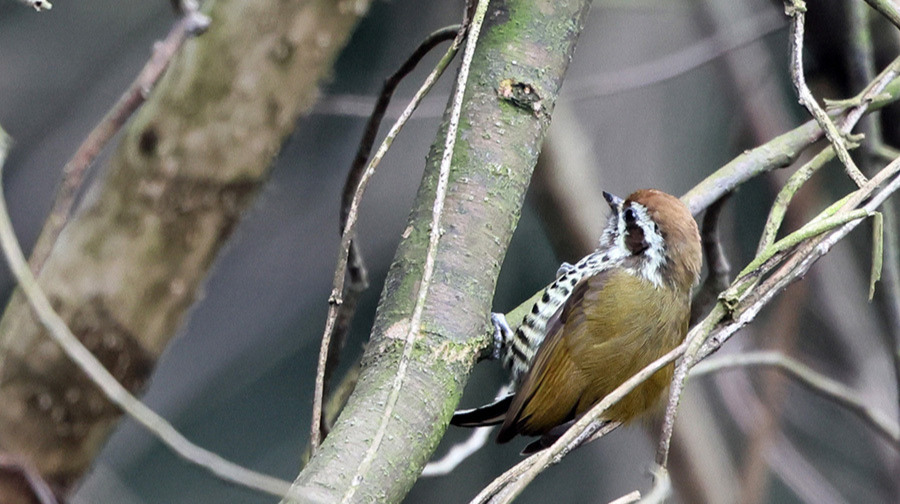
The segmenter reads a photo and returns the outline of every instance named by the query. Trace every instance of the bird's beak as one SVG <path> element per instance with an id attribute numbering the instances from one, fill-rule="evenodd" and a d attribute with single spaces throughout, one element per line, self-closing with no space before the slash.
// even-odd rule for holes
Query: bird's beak
<path id="1" fill-rule="evenodd" d="M 617 212 L 624 202 L 622 198 L 611 194 L 607 192 L 603 191 L 602 193 L 604 197 L 613 211 Z"/>

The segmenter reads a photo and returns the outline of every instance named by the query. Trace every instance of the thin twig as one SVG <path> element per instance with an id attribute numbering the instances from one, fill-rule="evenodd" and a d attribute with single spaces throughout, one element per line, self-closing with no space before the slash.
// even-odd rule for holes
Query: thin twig
<path id="1" fill-rule="evenodd" d="M 718 221 L 725 204 L 730 198 L 731 193 L 727 193 L 707 208 L 701 225 L 701 241 L 703 248 L 703 254 L 706 259 L 708 272 L 703 283 L 693 297 L 691 305 L 690 325 L 696 324 L 715 302 L 719 294 L 729 286 L 730 265 L 722 247 L 719 231 Z"/>
<path id="2" fill-rule="evenodd" d="M 466 45 L 457 77 L 455 91 L 451 104 L 444 147 L 441 160 L 432 213 L 428 246 L 426 252 L 421 281 L 413 310 L 406 333 L 403 350 L 389 395 L 378 427 L 363 459 L 360 463 L 342 502 L 349 502 L 359 487 L 374 460 L 382 442 L 389 422 L 393 417 L 395 407 L 405 380 L 415 341 L 419 334 L 421 326 L 421 320 L 433 275 L 438 243 L 442 233 L 441 222 L 449 179 L 450 169 L 455 147 L 465 91 L 467 87 L 469 74 L 477 43 L 488 6 L 490 0 L 479 0 L 465 32 Z M 457 48 L 464 37 L 462 30 L 452 45 Z"/>
<path id="3" fill-rule="evenodd" d="M 656 456 L 656 463 L 661 467 L 667 467 L 669 451 L 671 446 L 672 435 L 679 405 L 687 377 L 688 371 L 695 361 L 695 349 L 698 345 L 698 341 L 702 339 L 704 334 L 708 334 L 719 320 L 724 316 L 724 309 L 720 301 L 713 308 L 712 312 L 689 332 L 683 345 L 690 354 L 686 354 L 676 366 L 670 386 L 669 396 L 663 421 L 662 432 Z"/>
<path id="4" fill-rule="evenodd" d="M 336 322 L 339 308 L 342 302 L 346 271 L 361 200 L 366 188 L 378 165 L 398 134 L 422 100 L 453 59 L 462 42 L 462 30 L 449 49 L 427 77 L 402 114 L 389 131 L 360 178 L 348 212 L 342 235 L 337 267 L 335 271 L 332 291 L 329 301 L 329 310 L 320 350 L 314 395 L 313 412 L 310 440 L 311 453 L 315 453 L 321 441 L 322 408 L 324 393 L 324 370 L 326 366 L 331 339 Z"/>
<path id="5" fill-rule="evenodd" d="M 515 466 L 487 487 L 472 500 L 470 504 L 493 503 L 510 503 L 544 469 L 559 462 L 570 452 L 593 437 L 603 426 L 601 419 L 605 412 L 655 373 L 682 355 L 688 347 L 686 342 L 652 362 L 620 385 L 576 421 L 552 446 L 529 457 Z M 501 480 L 503 484 L 494 484 Z"/>
<path id="6" fill-rule="evenodd" d="M 385 79 L 380 93 L 370 114 L 364 129 L 364 133 L 349 171 L 345 182 L 342 197 L 340 220 L 342 232 L 346 223 L 352 200 L 363 174 L 378 132 L 394 93 L 400 82 L 415 69 L 418 64 L 430 51 L 443 42 L 450 41 L 457 37 L 461 29 L 461 25 L 452 25 L 438 30 L 428 35 L 392 75 Z"/>
<path id="7" fill-rule="evenodd" d="M 114 106 L 91 132 L 63 168 L 63 180 L 58 191 L 49 216 L 34 248 L 30 260 L 31 270 L 36 274 L 40 272 L 71 214 L 76 197 L 83 183 L 86 172 L 99 154 L 133 114 L 146 100 L 156 84 L 164 74 L 171 61 L 188 38 L 201 33 L 208 27 L 210 19 L 195 9 L 187 12 L 177 20 L 164 40 L 155 44 L 151 56 L 135 80 Z"/>
<path id="8" fill-rule="evenodd" d="M 718 349 L 729 338 L 752 321 L 763 307 L 790 284 L 803 276 L 815 262 L 825 254 L 848 233 L 862 222 L 863 216 L 845 223 L 821 236 L 817 234 L 808 236 L 806 245 L 802 247 L 774 274 L 737 303 L 731 300 L 729 309 L 725 308 L 726 301 L 718 302 L 711 314 L 688 334 L 687 340 L 689 347 L 683 359 L 676 368 L 670 391 L 663 431 L 657 453 L 657 461 L 662 467 L 666 464 L 677 407 L 687 376 L 688 369 Z M 874 192 L 887 177 L 895 177 L 888 185 L 876 193 L 861 210 L 867 214 L 873 213 L 883 201 L 900 187 L 900 176 L 895 176 L 900 168 L 900 158 L 887 166 L 875 177 L 849 197 L 844 199 L 845 203 L 839 212 L 850 213 L 854 207 Z M 729 314 L 730 320 L 724 321 Z"/>
<path id="9" fill-rule="evenodd" d="M 749 353 L 728 355 L 707 360 L 696 365 L 691 371 L 691 377 L 694 377 L 729 369 L 742 367 L 763 366 L 773 367 L 796 379 L 798 383 L 824 398 L 845 408 L 873 428 L 875 432 L 890 442 L 895 448 L 900 448 L 900 424 L 893 421 L 880 411 L 865 404 L 859 397 L 859 393 L 851 388 L 815 371 L 802 363 L 779 352 L 771 351 L 759 351 Z"/>
<path id="10" fill-rule="evenodd" d="M 385 80 L 378 100 L 367 123 L 355 157 L 352 163 L 343 189 L 339 231 L 343 232 L 353 199 L 362 176 L 387 108 L 398 85 L 418 64 L 427 54 L 439 44 L 454 39 L 461 29 L 461 25 L 453 25 L 436 31 L 428 36 L 407 59 L 396 72 Z M 368 277 L 364 260 L 356 239 L 352 239 L 349 252 L 347 270 L 349 282 L 344 289 L 337 317 L 329 344 L 325 367 L 323 371 L 323 397 L 327 395 L 332 375 L 339 364 L 342 351 L 345 344 L 360 296 L 368 287 Z M 322 414 L 320 425 L 322 439 L 327 436 L 331 427 L 330 422 Z"/>
<path id="11" fill-rule="evenodd" d="M 816 101 L 806 83 L 804 74 L 802 57 L 806 6 L 804 0 L 786 0 L 785 13 L 792 18 L 791 27 L 791 60 L 790 69 L 793 83 L 798 95 L 800 102 L 810 113 L 820 125 L 829 141 L 832 145 L 850 177 L 858 186 L 862 186 L 867 180 L 850 156 L 843 136 L 829 116 Z"/>
<path id="12" fill-rule="evenodd" d="M 875 59 L 870 19 L 871 9 L 866 6 L 863 0 L 851 0 L 846 2 L 844 7 L 848 25 L 848 35 L 846 49 L 850 89 L 861 89 L 875 78 Z M 880 113 L 872 113 L 860 121 L 859 129 L 866 139 L 860 146 L 860 151 L 863 155 L 860 163 L 863 173 L 868 175 L 876 158 L 874 151 L 879 144 L 883 144 L 880 123 Z"/>
<path id="13" fill-rule="evenodd" d="M 244 468 L 190 442 L 168 422 L 128 392 L 90 351 L 78 339 L 54 310 L 39 285 L 27 263 L 15 234 L 8 212 L 5 198 L 0 189 L 0 244 L 12 272 L 37 317 L 53 339 L 63 351 L 100 389 L 110 401 L 147 429 L 175 453 L 189 462 L 205 469 L 218 478 L 238 485 L 281 497 L 290 492 L 290 483 L 285 481 Z M 0 129 L 0 178 L 9 143 L 7 135 Z"/>
<path id="14" fill-rule="evenodd" d="M 687 46 L 652 61 L 618 70 L 602 72 L 586 78 L 567 80 L 566 88 L 557 105 L 591 99 L 638 90 L 676 78 L 732 52 L 747 46 L 786 27 L 783 17 L 768 11 L 761 14 L 722 29 Z M 328 115 L 368 117 L 376 100 L 374 96 L 343 94 L 326 96 L 316 106 L 312 113 Z M 418 117 L 441 117 L 448 96 L 437 94 L 426 100 Z M 388 116 L 395 117 L 400 113 L 391 107 L 387 112 Z"/>
<path id="15" fill-rule="evenodd" d="M 806 108 L 819 124 L 836 151 L 838 156 L 851 178 L 859 187 L 867 180 L 855 164 L 850 155 L 843 135 L 848 134 L 848 131 L 840 131 L 825 111 L 816 101 L 806 83 L 802 60 L 806 5 L 804 0 L 785 0 L 785 13 L 792 18 L 791 29 L 791 59 L 790 69 L 793 83 L 797 91 L 800 102 Z"/>
<path id="16" fill-rule="evenodd" d="M 894 3 L 890 0 L 865 0 L 870 6 L 888 19 L 892 23 L 900 29 L 900 11 Z"/>
<path id="17" fill-rule="evenodd" d="M 766 452 L 766 461 L 774 476 L 778 478 L 799 497 L 800 501 L 810 504 L 848 504 L 827 478 L 823 476 L 817 468 L 812 465 L 783 432 L 777 431 Z M 764 406 L 754 392 L 746 374 L 740 374 L 728 380 L 721 379 L 721 375 L 714 376 L 722 392 L 722 400 L 738 428 L 746 436 L 752 435 L 762 418 Z"/>
<path id="18" fill-rule="evenodd" d="M 768 247 L 757 255 L 741 272 L 733 284 L 721 297 L 732 307 L 740 302 L 744 302 L 747 297 L 758 294 L 759 290 L 751 294 L 759 278 L 781 263 L 788 251 L 804 242 L 805 246 L 794 254 L 794 261 L 782 267 L 783 272 L 795 267 L 797 262 L 808 255 L 812 249 L 819 245 L 820 240 L 808 240 L 833 227 L 866 216 L 874 210 L 856 209 L 859 204 L 873 193 L 877 187 L 900 171 L 900 157 L 878 173 L 861 188 L 840 200 L 822 212 L 805 226 Z"/>
<path id="19" fill-rule="evenodd" d="M 752 267 L 748 267 L 738 275 L 738 280 L 722 296 L 731 307 L 740 304 L 747 306 L 754 303 L 777 283 L 782 282 L 787 272 L 792 271 L 802 262 L 814 256 L 817 258 L 822 256 L 815 249 L 821 247 L 825 240 L 835 236 L 836 231 L 826 236 L 818 236 L 823 229 L 829 229 L 831 223 L 839 223 L 850 217 L 850 222 L 841 223 L 843 229 L 850 225 L 847 232 L 861 222 L 862 213 L 871 214 L 893 191 L 898 181 L 894 180 L 863 208 L 857 209 L 857 205 L 867 198 L 883 183 L 889 178 L 895 176 L 900 170 L 900 157 L 885 167 L 861 188 L 838 202 L 840 206 L 836 213 L 826 218 L 814 219 L 802 229 L 786 237 L 767 249 L 766 254 L 804 243 L 782 267 L 779 272 L 771 276 L 760 289 L 747 289 L 748 279 L 753 280 L 774 268 L 780 261 L 761 261 L 759 256 L 751 262 Z M 820 216 L 830 212 L 834 205 L 830 209 L 826 209 Z"/>
<path id="20" fill-rule="evenodd" d="M 783 221 L 789 204 L 799 189 L 822 167 L 836 155 L 833 147 L 827 147 L 820 152 L 791 175 L 776 197 L 770 210 L 757 250 L 758 255 L 773 244 Z"/>
<path id="21" fill-rule="evenodd" d="M 517 482 L 520 477 L 537 463 L 537 458 L 538 452 L 526 458 L 496 478 L 477 495 L 469 504 L 477 504 L 498 502 L 508 492 L 511 485 Z M 597 439 L 611 432 L 621 426 L 621 422 L 605 422 L 593 435 L 589 441 Z M 594 424 L 590 425 L 593 429 Z"/>

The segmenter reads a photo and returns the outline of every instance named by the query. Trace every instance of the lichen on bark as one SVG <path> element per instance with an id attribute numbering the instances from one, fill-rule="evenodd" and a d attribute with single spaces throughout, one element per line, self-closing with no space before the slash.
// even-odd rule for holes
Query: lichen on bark
<path id="1" fill-rule="evenodd" d="M 441 129 L 426 162 L 426 168 L 405 233 L 386 281 L 358 386 L 329 436 L 295 482 L 295 487 L 312 502 L 399 502 L 409 491 L 443 434 L 488 329 L 488 315 L 500 264 L 512 235 L 561 84 L 589 7 L 589 1 L 514 0 L 491 2 L 466 87 L 458 138 L 455 146 L 434 269 L 419 331 L 395 409 L 385 410 L 403 351 L 408 326 L 421 281 L 446 125 Z M 542 97 L 540 114 L 508 103 L 498 98 L 498 87 L 505 78 L 530 85 Z M 383 416 L 391 415 L 382 437 L 390 442 L 372 445 Z M 371 449 L 376 456 L 366 469 L 359 466 Z"/>

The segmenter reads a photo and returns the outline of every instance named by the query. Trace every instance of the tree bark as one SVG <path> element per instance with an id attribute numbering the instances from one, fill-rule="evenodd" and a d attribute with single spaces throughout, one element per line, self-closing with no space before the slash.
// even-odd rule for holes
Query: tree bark
<path id="1" fill-rule="evenodd" d="M 421 330 L 406 341 L 412 312 L 420 289 L 446 127 L 441 129 L 426 162 L 426 169 L 407 228 L 386 281 L 359 383 L 331 433 L 295 482 L 295 489 L 309 502 L 400 502 L 410 489 L 444 433 L 480 349 L 486 346 L 488 315 L 502 258 L 512 235 L 561 84 L 591 2 L 584 0 L 510 0 L 492 2 L 476 50 L 466 90 L 458 138 L 454 151 L 432 282 L 425 302 Z M 530 86 L 540 99 L 539 111 L 526 103 L 515 103 L 499 96 L 498 90 L 511 83 Z M 406 345 L 412 345 L 405 375 L 397 376 Z M 401 386 L 395 407 L 390 410 L 392 388 Z"/>
<path id="2" fill-rule="evenodd" d="M 128 389 L 139 391 L 197 295 L 213 261 L 266 177 L 272 160 L 300 114 L 315 102 L 319 82 L 329 71 L 369 1 L 308 0 L 260 1 L 216 0 L 205 3 L 212 22 L 209 32 L 185 45 L 155 92 L 129 126 L 100 183 L 92 188 L 81 211 L 66 226 L 40 274 L 40 283 L 71 329 Z M 65 491 L 85 472 L 121 415 L 47 336 L 20 294 L 11 300 L 0 324 L 0 450 L 29 460 L 44 478 Z"/>

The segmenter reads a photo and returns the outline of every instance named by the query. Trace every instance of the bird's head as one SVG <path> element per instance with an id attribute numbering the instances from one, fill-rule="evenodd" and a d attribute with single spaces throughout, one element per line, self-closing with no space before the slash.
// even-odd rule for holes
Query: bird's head
<path id="1" fill-rule="evenodd" d="M 602 193 L 612 209 L 608 224 L 600 240 L 600 249 L 608 253 L 611 259 L 621 260 L 624 266 L 633 270 L 658 287 L 668 286 L 689 291 L 698 281 L 702 263 L 700 237 L 697 225 L 687 207 L 676 197 L 654 189 L 642 189 L 623 199 L 606 192 Z"/>

